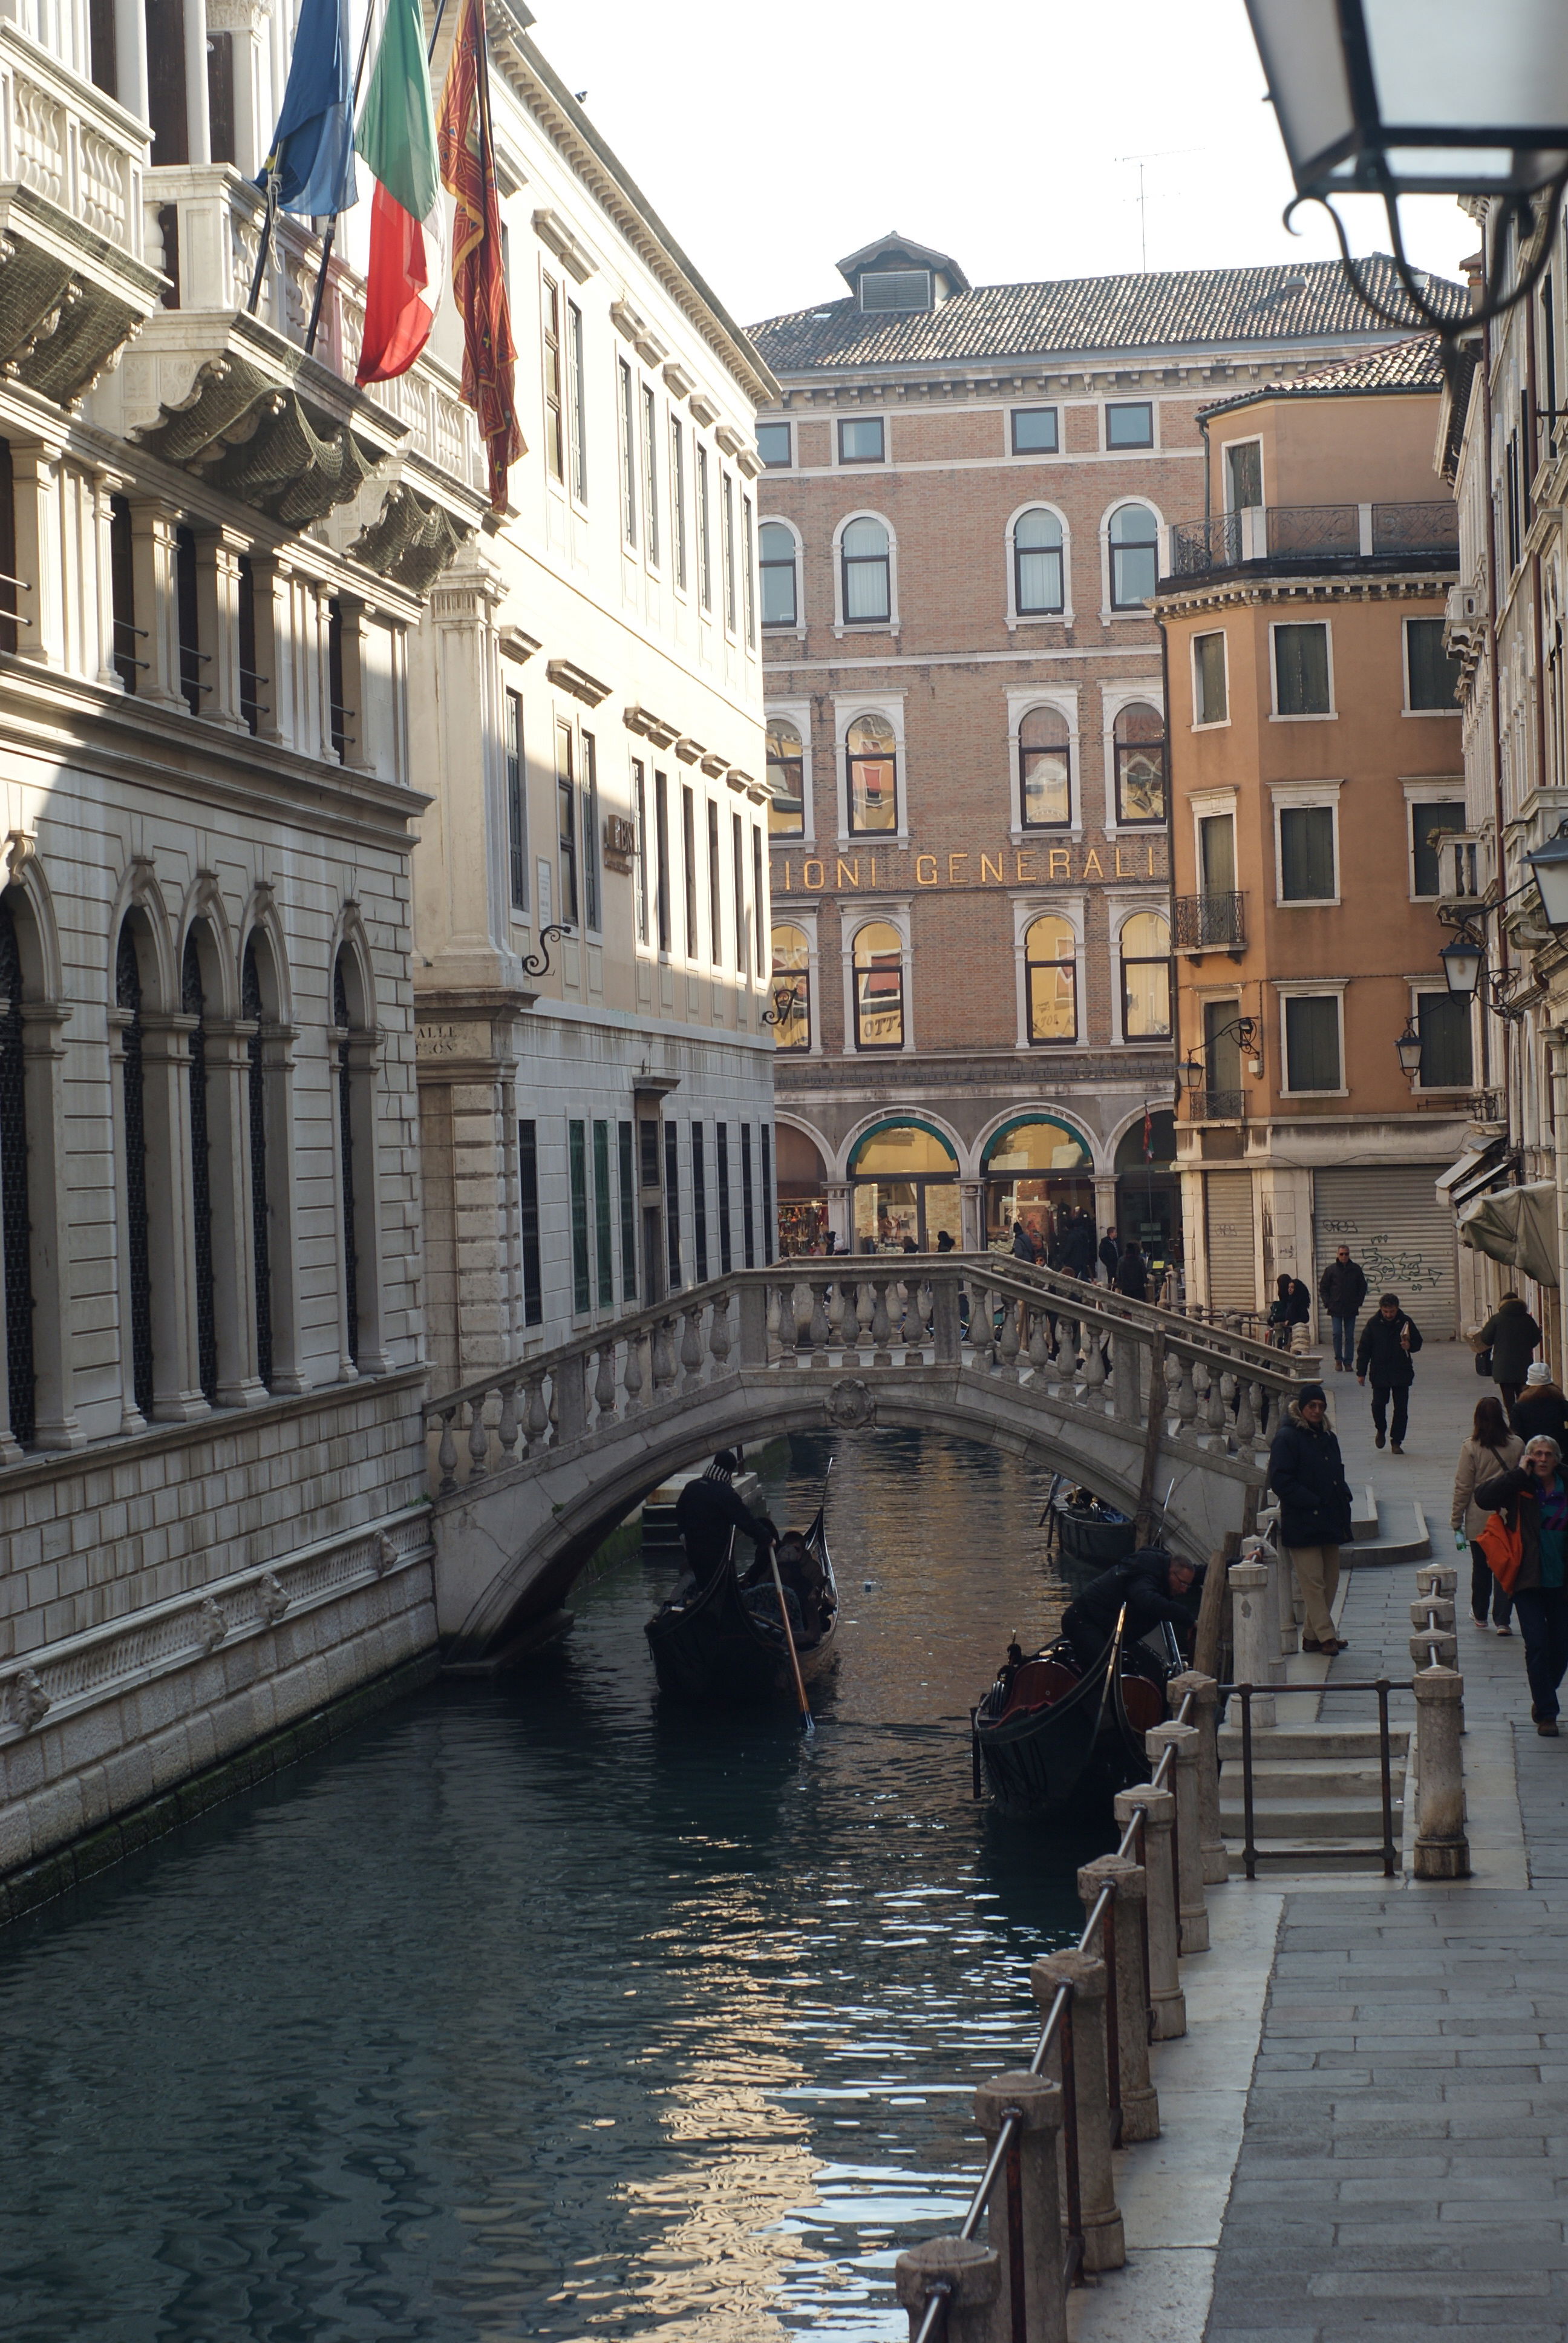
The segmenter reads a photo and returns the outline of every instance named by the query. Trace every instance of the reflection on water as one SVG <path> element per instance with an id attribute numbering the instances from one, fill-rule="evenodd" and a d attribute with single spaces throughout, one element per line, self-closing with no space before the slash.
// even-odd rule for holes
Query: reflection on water
<path id="1" fill-rule="evenodd" d="M 885 1433 L 838 1445 L 829 1519 L 846 1620 L 809 1752 L 788 1715 L 702 1720 L 658 1712 L 641 1624 L 674 1571 L 630 1559 L 579 1596 L 572 1636 L 500 1688 L 440 1684 L 0 1939 L 0 2331 L 9 2343 L 488 2343 L 488 2338 L 679 2337 L 743 2343 L 809 2329 L 863 2339 L 903 2333 L 888 2297 L 896 2252 L 960 2210 L 976 2157 L 968 2108 L 974 2079 L 1026 2054 L 1033 2036 L 1027 1963 L 1077 1926 L 1073 1849 L 971 1806 L 966 1715 L 1012 1629 L 1044 1634 L 1065 1599 L 1037 1530 L 1043 1477 L 969 1444 Z M 774 1513 L 804 1522 L 830 1449 L 800 1442 Z"/>

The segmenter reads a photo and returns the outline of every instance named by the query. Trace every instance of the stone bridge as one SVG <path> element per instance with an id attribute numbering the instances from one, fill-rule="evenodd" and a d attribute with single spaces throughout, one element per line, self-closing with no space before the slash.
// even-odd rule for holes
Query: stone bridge
<path id="1" fill-rule="evenodd" d="M 783 1433 L 896 1427 L 960 1435 L 1070 1474 L 1131 1514 L 1145 1507 L 1171 1547 L 1201 1560 L 1252 1521 L 1264 1479 L 1263 1394 L 1291 1392 L 1299 1377 L 1289 1357 L 1257 1342 L 1008 1258 L 954 1256 L 797 1259 L 707 1282 L 430 1403 L 438 1623 L 449 1662 L 483 1664 L 561 1604 L 578 1573 L 613 1528 L 669 1474 L 738 1440 L 758 1444 Z"/>

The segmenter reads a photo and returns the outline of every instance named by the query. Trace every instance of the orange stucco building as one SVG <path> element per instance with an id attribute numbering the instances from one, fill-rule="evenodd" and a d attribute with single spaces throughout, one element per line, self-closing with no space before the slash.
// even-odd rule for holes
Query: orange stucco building
<path id="1" fill-rule="evenodd" d="M 1189 1296 L 1218 1308 L 1262 1309 L 1282 1271 L 1316 1283 L 1341 1242 L 1363 1263 L 1372 1290 L 1396 1289 L 1425 1332 L 1455 1331 L 1454 1232 L 1432 1182 L 1460 1151 L 1476 1091 L 1486 1082 L 1476 1011 L 1447 990 L 1439 958 L 1437 838 L 1466 827 L 1455 668 L 1442 647 L 1444 595 L 1457 570 L 1456 511 L 1432 468 L 1442 379 L 1429 345 L 1411 342 L 1208 407 L 1199 417 L 1207 452 L 1205 520 L 1174 528 L 1156 606 L 1167 644 L 1178 1060 L 1185 1062 L 1178 1129 Z M 1421 1038 L 1420 1070 L 1407 1078 L 1394 1046 L 1408 1028 Z"/>

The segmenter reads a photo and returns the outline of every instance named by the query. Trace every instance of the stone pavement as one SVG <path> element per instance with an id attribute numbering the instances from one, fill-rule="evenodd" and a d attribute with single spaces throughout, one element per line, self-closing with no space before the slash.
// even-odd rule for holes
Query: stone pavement
<path id="1" fill-rule="evenodd" d="M 1521 1641 L 1474 1629 L 1462 1569 L 1458 1634 L 1466 1688 L 1466 1776 L 1476 1877 L 1452 1885 L 1353 1877 L 1287 1885 L 1240 2152 L 1219 2237 L 1206 2343 L 1423 2342 L 1433 2328 L 1506 2329 L 1511 2343 L 1563 2343 L 1568 2326 L 1568 1739 L 1541 1741 L 1531 1725 Z M 1352 1484 L 1372 1481 L 1383 1511 L 1419 1500 L 1428 1514 L 1434 1560 L 1455 1560 L 1448 1522 L 1453 1462 L 1482 1383 L 1465 1347 L 1432 1344 L 1421 1353 L 1407 1455 L 1373 1451 L 1367 1396 L 1349 1376 L 1326 1376 Z M 1413 1566 L 1348 1573 L 1340 1626 L 1352 1647 L 1326 1671 L 1325 1714 L 1366 1716 L 1372 1696 L 1332 1695 L 1333 1681 L 1407 1673 Z M 1139 2324 L 1141 2343 L 1197 2334 L 1189 2315 Z M 1215 1897 L 1281 1896 L 1277 1874 L 1252 1890 L 1235 1881 Z"/>

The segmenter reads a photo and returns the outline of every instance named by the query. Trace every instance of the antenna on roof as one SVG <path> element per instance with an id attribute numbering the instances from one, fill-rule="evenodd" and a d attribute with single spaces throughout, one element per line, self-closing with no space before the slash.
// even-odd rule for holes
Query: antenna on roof
<path id="1" fill-rule="evenodd" d="M 1144 166 L 1147 161 L 1198 153 L 1199 149 L 1159 150 L 1151 154 L 1117 156 L 1112 159 L 1119 163 L 1136 163 L 1139 170 L 1139 193 L 1141 255 L 1141 273 L 1147 273 L 1146 226 L 1146 207 L 1144 176 Z"/>

